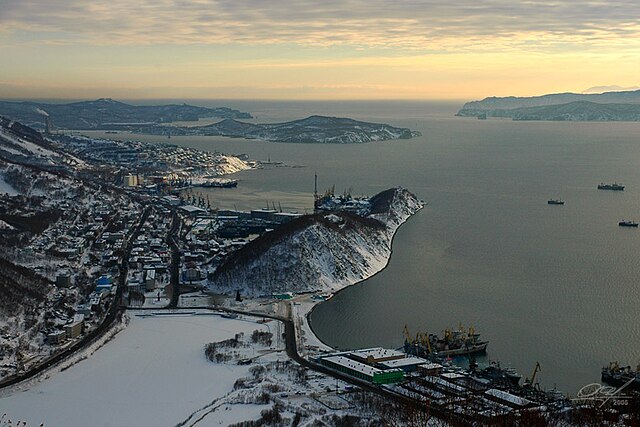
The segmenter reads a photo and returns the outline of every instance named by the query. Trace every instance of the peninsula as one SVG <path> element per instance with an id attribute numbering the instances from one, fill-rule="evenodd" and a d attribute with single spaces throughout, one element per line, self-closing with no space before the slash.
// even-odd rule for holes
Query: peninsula
<path id="1" fill-rule="evenodd" d="M 217 293 L 234 293 L 238 290 L 248 296 L 270 295 L 275 292 L 308 292 L 313 291 L 332 292 L 365 279 L 385 268 L 391 253 L 391 241 L 398 227 L 424 206 L 414 194 L 403 188 L 391 188 L 367 199 L 353 199 L 340 204 L 331 204 L 331 210 L 319 210 L 315 213 L 295 219 L 269 233 L 265 233 L 230 255 L 215 271 L 208 289 Z"/>
<path id="2" fill-rule="evenodd" d="M 165 123 L 180 121 L 197 121 L 202 118 L 238 118 L 245 119 L 252 118 L 251 114 L 226 107 L 209 108 L 182 104 L 156 105 L 131 105 L 108 98 L 103 98 L 92 101 L 85 101 L 69 103 L 45 103 L 28 101 L 20 102 L 0 101 L 0 115 L 7 117 L 39 130 L 64 129 L 84 130 L 101 129 L 107 130 L 118 129 L 132 125 Z"/>
<path id="3" fill-rule="evenodd" d="M 640 90 L 633 91 L 606 92 L 599 94 L 588 94 L 562 93 L 531 97 L 489 97 L 479 101 L 467 102 L 458 112 L 456 116 L 484 118 L 488 117 L 509 118 L 516 120 L 574 121 L 640 121 Z"/>

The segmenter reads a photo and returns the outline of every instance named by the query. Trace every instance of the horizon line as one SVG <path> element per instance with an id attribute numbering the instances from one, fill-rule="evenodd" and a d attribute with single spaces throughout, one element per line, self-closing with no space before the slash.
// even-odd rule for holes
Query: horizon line
<path id="1" fill-rule="evenodd" d="M 4 97 L 0 96 L 0 101 L 15 102 L 53 101 L 70 102 L 95 101 L 102 99 L 109 99 L 120 102 L 127 101 L 177 101 L 181 100 L 190 101 L 235 101 L 258 102 L 452 102 L 468 102 L 470 98 L 246 98 L 206 97 L 202 98 L 190 97 L 134 97 L 130 98 L 105 96 L 99 97 Z"/>

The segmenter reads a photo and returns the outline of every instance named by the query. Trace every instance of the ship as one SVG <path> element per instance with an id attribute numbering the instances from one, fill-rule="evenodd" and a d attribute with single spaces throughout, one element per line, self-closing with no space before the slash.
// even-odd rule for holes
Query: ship
<path id="1" fill-rule="evenodd" d="M 547 203 L 550 205 L 564 205 L 564 201 L 560 199 L 549 199 Z"/>
<path id="2" fill-rule="evenodd" d="M 457 330 L 446 329 L 441 337 L 436 334 L 423 334 L 419 332 L 414 339 L 411 338 L 405 325 L 404 331 L 405 339 L 404 349 L 406 353 L 415 355 L 419 357 L 426 357 L 430 356 L 445 357 L 482 353 L 486 352 L 488 341 L 484 341 L 480 340 L 480 334 L 476 333 L 473 327 L 466 329 L 461 325 Z"/>
<path id="3" fill-rule="evenodd" d="M 221 179 L 217 180 L 210 180 L 205 182 L 200 186 L 207 188 L 233 188 L 237 187 L 238 182 L 237 180 L 225 179 Z"/>
<path id="4" fill-rule="evenodd" d="M 509 387 L 517 387 L 522 377 L 513 367 L 501 367 L 499 362 L 492 361 L 489 366 L 482 369 L 474 368 L 473 371 L 477 377 L 489 380 L 492 385 L 495 386 L 508 388 Z"/>
<path id="5" fill-rule="evenodd" d="M 623 220 L 618 223 L 618 225 L 621 227 L 633 227 L 637 228 L 638 227 L 638 223 L 633 221 Z"/>
<path id="6" fill-rule="evenodd" d="M 611 362 L 608 367 L 603 367 L 601 375 L 602 382 L 615 387 L 621 387 L 626 385 L 628 389 L 640 390 L 640 364 L 637 366 L 635 372 L 630 366 L 622 367 L 619 366 L 618 362 Z"/>
<path id="7" fill-rule="evenodd" d="M 598 189 L 603 190 L 623 191 L 625 187 L 621 184 L 620 184 L 616 183 L 610 184 L 600 183 L 597 187 Z"/>

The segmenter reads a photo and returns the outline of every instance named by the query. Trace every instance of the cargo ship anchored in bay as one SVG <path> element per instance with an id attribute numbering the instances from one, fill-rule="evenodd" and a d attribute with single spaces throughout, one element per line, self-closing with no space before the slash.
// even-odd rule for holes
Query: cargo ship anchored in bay
<path id="1" fill-rule="evenodd" d="M 625 187 L 625 186 L 616 182 L 612 184 L 609 184 L 601 183 L 596 187 L 600 190 L 604 190 L 623 191 Z"/>

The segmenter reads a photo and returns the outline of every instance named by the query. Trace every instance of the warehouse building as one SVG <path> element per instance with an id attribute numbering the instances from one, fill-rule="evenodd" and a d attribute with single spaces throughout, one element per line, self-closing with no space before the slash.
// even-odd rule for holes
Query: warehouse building
<path id="1" fill-rule="evenodd" d="M 404 380 L 404 372 L 400 369 L 393 369 L 383 370 L 352 359 L 343 355 L 336 355 L 321 358 L 320 363 L 327 367 L 354 377 L 377 384 L 387 384 Z"/>

